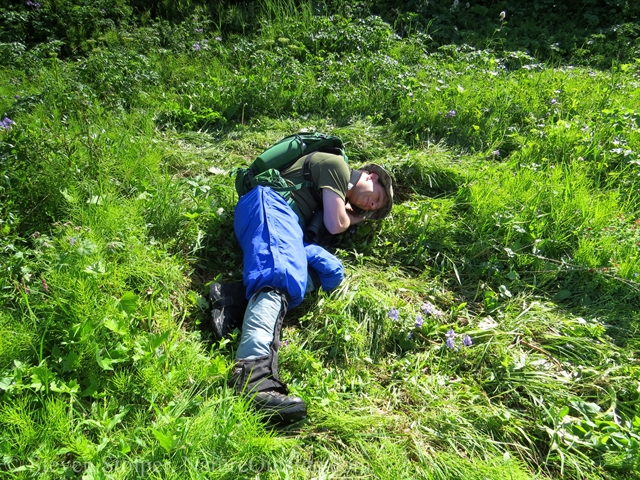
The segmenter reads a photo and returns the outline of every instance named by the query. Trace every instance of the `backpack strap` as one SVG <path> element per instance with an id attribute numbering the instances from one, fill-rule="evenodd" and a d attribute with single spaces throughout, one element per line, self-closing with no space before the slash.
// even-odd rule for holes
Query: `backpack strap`
<path id="1" fill-rule="evenodd" d="M 313 185 L 313 182 L 310 163 L 310 158 L 313 154 L 309 154 L 305 159 L 303 166 L 303 177 L 306 181 L 312 183 Z"/>
<path id="2" fill-rule="evenodd" d="M 303 166 L 303 177 L 308 184 L 310 193 L 316 202 L 322 204 L 322 195 L 320 189 L 318 189 L 313 181 L 312 176 L 310 163 L 310 159 L 311 155 L 308 155 L 305 160 Z"/>

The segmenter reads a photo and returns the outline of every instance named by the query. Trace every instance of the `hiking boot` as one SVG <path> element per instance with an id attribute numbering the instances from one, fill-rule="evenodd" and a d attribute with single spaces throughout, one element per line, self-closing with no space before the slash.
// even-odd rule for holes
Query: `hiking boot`
<path id="1" fill-rule="evenodd" d="M 307 413 L 307 407 L 305 403 L 301 398 L 294 396 L 289 396 L 275 390 L 257 392 L 253 399 L 253 404 L 256 409 L 270 418 L 270 420 L 280 423 L 292 423 L 297 422 L 305 418 Z"/>
<path id="2" fill-rule="evenodd" d="M 247 303 L 244 286 L 239 283 L 222 284 L 214 282 L 210 286 L 210 299 L 212 303 L 211 320 L 211 325 L 213 333 L 218 342 L 237 328 L 241 328 Z"/>

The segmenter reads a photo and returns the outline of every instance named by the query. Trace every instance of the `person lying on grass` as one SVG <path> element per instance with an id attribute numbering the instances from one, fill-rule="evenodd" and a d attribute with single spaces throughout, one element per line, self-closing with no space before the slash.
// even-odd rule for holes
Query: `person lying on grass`
<path id="1" fill-rule="evenodd" d="M 288 423 L 306 418 L 307 406 L 301 398 L 289 395 L 288 388 L 278 377 L 278 353 L 282 323 L 287 309 L 300 305 L 306 292 L 319 288 L 329 291 L 341 283 L 344 273 L 341 262 L 321 246 L 306 241 L 298 216 L 281 195 L 269 186 L 257 186 L 239 199 L 234 216 L 234 230 L 243 252 L 243 285 L 211 283 L 212 319 L 214 334 L 220 338 L 240 326 L 242 332 L 230 383 L 237 393 L 251 398 L 254 407 L 275 421 Z M 281 174 L 286 180 L 296 181 L 302 178 L 304 169 L 310 169 L 314 185 L 290 193 L 306 226 L 311 222 L 316 212 L 320 212 L 323 225 L 330 234 L 338 234 L 366 219 L 379 220 L 390 214 L 393 203 L 392 178 L 380 165 L 369 164 L 352 171 L 341 155 L 324 152 L 315 152 L 302 157 Z"/>

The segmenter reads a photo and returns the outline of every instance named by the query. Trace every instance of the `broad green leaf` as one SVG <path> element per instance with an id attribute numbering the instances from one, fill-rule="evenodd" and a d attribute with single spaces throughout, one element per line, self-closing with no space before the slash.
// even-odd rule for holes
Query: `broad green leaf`
<path id="1" fill-rule="evenodd" d="M 126 314 L 130 315 L 136 312 L 139 297 L 132 291 L 126 291 L 122 296 L 119 301 L 119 306 Z"/>
<path id="2" fill-rule="evenodd" d="M 168 453 L 172 450 L 176 442 L 176 438 L 166 435 L 160 431 L 152 428 L 152 432 L 154 436 L 158 441 L 164 450 Z"/>
<path id="3" fill-rule="evenodd" d="M 14 381 L 13 377 L 2 377 L 4 378 L 0 378 L 0 390 L 8 391 L 12 388 L 13 379 Z"/>
<path id="4" fill-rule="evenodd" d="M 120 317 L 120 318 L 113 316 L 105 318 L 104 323 L 105 327 L 114 332 L 120 335 L 126 335 L 128 332 L 128 321 L 124 318 Z"/>
<path id="5" fill-rule="evenodd" d="M 62 191 L 61 189 L 61 193 L 67 202 L 73 204 L 77 203 L 77 198 L 71 194 L 69 193 L 67 189 L 63 189 Z"/>
<path id="6" fill-rule="evenodd" d="M 588 415 L 594 415 L 600 412 L 601 410 L 600 406 L 592 402 L 575 401 L 570 403 L 571 406 L 583 414 Z"/>
<path id="7" fill-rule="evenodd" d="M 98 385 L 96 380 L 95 377 L 91 376 L 89 378 L 90 385 L 80 393 L 82 397 L 86 397 L 93 396 L 97 391 L 97 389 Z"/>
<path id="8" fill-rule="evenodd" d="M 116 425 L 120 423 L 129 410 L 129 407 L 124 407 L 123 411 L 113 416 L 107 425 L 107 430 L 109 430 L 113 429 Z"/>
<path id="9" fill-rule="evenodd" d="M 96 360 L 98 364 L 102 369 L 107 370 L 113 370 L 112 366 L 110 365 L 114 362 L 112 360 L 108 358 L 104 358 L 100 355 L 100 351 L 96 351 Z"/>
<path id="10" fill-rule="evenodd" d="M 93 463 L 89 462 L 87 468 L 84 472 L 82 476 L 82 480 L 107 480 L 107 478 L 113 478 L 111 476 L 107 477 L 107 475 L 101 467 L 96 467 Z M 110 440 L 111 439 L 104 439 L 98 447 L 98 451 L 99 451 L 107 446 Z"/>
<path id="11" fill-rule="evenodd" d="M 118 347 L 116 350 L 108 351 L 105 350 L 105 354 L 104 356 L 100 353 L 105 349 L 101 349 L 96 352 L 96 360 L 99 366 L 105 370 L 113 370 L 112 364 L 122 362 L 126 359 L 120 358 L 119 353 L 120 349 Z"/>
<path id="12" fill-rule="evenodd" d="M 161 334 L 149 334 L 148 338 L 150 350 L 154 351 L 156 349 L 168 338 L 170 334 L 170 330 L 167 330 Z"/>
<path id="13" fill-rule="evenodd" d="M 512 294 L 505 285 L 500 285 L 499 290 L 502 295 L 506 297 L 511 298 L 512 296 Z"/>
<path id="14" fill-rule="evenodd" d="M 79 391 L 79 386 L 75 380 L 76 379 L 72 379 L 68 384 L 56 380 L 51 382 L 49 387 L 51 391 L 59 393 L 66 393 L 70 395 L 75 394 Z"/>
<path id="15" fill-rule="evenodd" d="M 552 298 L 555 300 L 563 300 L 571 297 L 572 293 L 568 290 L 564 289 L 559 291 L 558 291 L 554 297 Z"/>
<path id="16" fill-rule="evenodd" d="M 88 240 L 84 240 L 80 242 L 79 243 L 76 252 L 78 255 L 85 256 L 91 255 L 96 251 L 97 247 L 94 243 Z"/>
<path id="17" fill-rule="evenodd" d="M 32 381 L 31 386 L 37 390 L 39 390 L 48 386 L 50 382 L 55 376 L 49 369 L 44 360 L 39 366 L 35 367 L 31 370 L 31 379 Z"/>
<path id="18" fill-rule="evenodd" d="M 74 370 L 78 367 L 79 363 L 79 358 L 76 352 L 70 351 L 64 358 L 62 362 L 63 372 L 69 372 Z"/>
<path id="19" fill-rule="evenodd" d="M 106 273 L 106 269 L 104 264 L 101 259 L 99 261 L 86 267 L 84 270 L 85 273 L 100 275 Z"/>

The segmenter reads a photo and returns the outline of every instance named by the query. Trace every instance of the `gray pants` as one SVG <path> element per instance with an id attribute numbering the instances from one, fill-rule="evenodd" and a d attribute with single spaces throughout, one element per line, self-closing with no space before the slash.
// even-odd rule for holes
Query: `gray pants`
<path id="1" fill-rule="evenodd" d="M 236 354 L 236 362 L 230 382 L 239 393 L 246 393 L 270 390 L 276 390 L 284 394 L 289 393 L 286 385 L 279 380 L 278 371 L 278 352 L 280 344 L 280 333 L 282 324 L 288 305 L 288 297 L 284 294 L 277 290 L 266 288 L 255 293 L 250 299 L 245 314 L 240 345 Z"/>
<path id="2" fill-rule="evenodd" d="M 280 339 L 274 339 L 274 332 L 280 311 L 282 307 L 282 298 L 280 294 L 273 290 L 268 291 L 260 291 L 252 296 L 246 309 L 242 326 L 241 342 L 236 353 L 236 359 L 241 360 L 250 360 L 269 355 L 273 340 L 277 341 Z"/>

